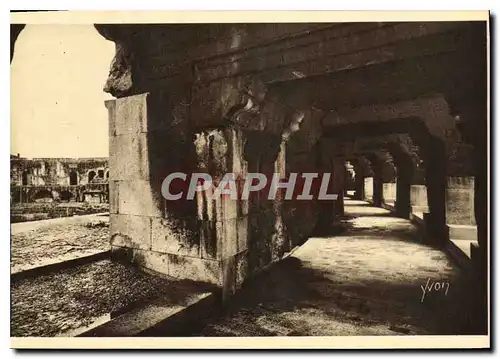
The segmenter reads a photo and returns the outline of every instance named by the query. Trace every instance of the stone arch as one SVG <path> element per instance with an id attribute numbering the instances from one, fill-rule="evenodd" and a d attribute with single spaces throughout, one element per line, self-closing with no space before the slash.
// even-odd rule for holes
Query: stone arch
<path id="1" fill-rule="evenodd" d="M 64 201 L 68 202 L 73 199 L 73 195 L 71 191 L 67 190 L 62 190 L 59 195 L 59 199 L 62 201 Z"/>
<path id="2" fill-rule="evenodd" d="M 29 176 L 28 171 L 24 170 L 26 171 L 23 171 L 22 176 L 22 185 L 25 186 L 29 184 Z"/>
<path id="3" fill-rule="evenodd" d="M 69 177 L 69 184 L 72 185 L 78 185 L 78 174 L 74 170 L 70 172 Z"/>
<path id="4" fill-rule="evenodd" d="M 95 171 L 93 170 L 92 170 L 88 172 L 88 183 L 91 183 L 96 176 L 97 175 Z"/>
<path id="5" fill-rule="evenodd" d="M 41 189 L 34 194 L 33 198 L 35 202 L 52 202 L 54 199 L 52 191 L 45 189 Z"/>

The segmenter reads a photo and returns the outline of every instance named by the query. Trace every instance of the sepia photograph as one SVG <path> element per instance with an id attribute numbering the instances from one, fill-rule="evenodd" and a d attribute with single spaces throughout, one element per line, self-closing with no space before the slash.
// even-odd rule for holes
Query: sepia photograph
<path id="1" fill-rule="evenodd" d="M 283 348 L 491 349 L 490 288 L 490 15 L 488 11 L 370 12 L 124 12 L 31 11 L 10 13 L 10 335 L 12 348 Z"/>

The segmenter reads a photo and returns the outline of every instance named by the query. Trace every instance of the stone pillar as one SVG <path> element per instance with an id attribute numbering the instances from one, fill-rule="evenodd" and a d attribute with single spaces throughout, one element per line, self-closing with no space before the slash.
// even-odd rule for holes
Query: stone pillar
<path id="1" fill-rule="evenodd" d="M 381 165 L 377 164 L 374 166 L 373 187 L 373 196 L 372 200 L 374 206 L 381 207 L 383 202 L 383 183 L 382 170 Z"/>
<path id="2" fill-rule="evenodd" d="M 112 250 L 115 257 L 128 260 L 141 267 L 177 278 L 206 282 L 222 286 L 222 277 L 217 232 L 223 230 L 216 220 L 208 221 L 198 216 L 197 202 L 187 200 L 167 201 L 162 194 L 162 184 L 167 175 L 174 172 L 193 173 L 198 169 L 197 156 L 193 139 L 194 135 L 189 129 L 188 109 L 179 95 L 154 93 L 120 98 L 106 102 L 109 114 L 110 140 L 110 176 L 109 180 L 110 196 L 110 229 Z M 185 190 L 187 186 L 181 182 L 180 189 Z M 178 94 L 184 93 L 180 87 Z"/>
<path id="3" fill-rule="evenodd" d="M 396 215 L 401 218 L 409 218 L 411 213 L 411 184 L 413 176 L 413 163 L 409 161 L 406 163 L 402 163 L 398 164 L 397 170 L 396 193 L 396 201 L 395 205 Z"/>
<path id="4" fill-rule="evenodd" d="M 354 166 L 355 176 L 354 180 L 355 190 L 355 194 L 354 198 L 360 200 L 365 200 L 365 178 L 370 175 L 369 167 L 366 161 L 363 157 L 357 157 L 353 162 Z"/>
<path id="5" fill-rule="evenodd" d="M 457 101 L 456 109 L 459 121 L 457 125 L 463 140 L 473 146 L 474 182 L 474 208 L 475 220 L 477 227 L 477 233 L 478 245 L 471 248 L 471 255 L 473 260 L 478 266 L 483 275 L 483 279 L 486 278 L 487 259 L 488 247 L 488 135 L 487 126 L 488 120 L 487 116 L 486 89 L 485 92 L 477 91 L 470 94 L 466 99 L 471 102 Z M 478 88 L 482 88 L 487 82 L 483 82 Z"/>
<path id="6" fill-rule="evenodd" d="M 314 232 L 317 235 L 324 235 L 331 234 L 336 217 L 335 213 L 337 204 L 332 200 L 318 200 L 318 219 L 316 228 Z M 336 193 L 335 177 L 335 171 L 334 162 L 330 154 L 330 148 L 328 143 L 319 142 L 321 143 L 317 146 L 317 162 L 320 174 L 327 173 L 331 174 L 330 180 L 328 186 L 328 193 Z"/>
<path id="7" fill-rule="evenodd" d="M 447 160 L 444 142 L 440 139 L 433 136 L 429 136 L 425 150 L 426 154 L 425 159 L 427 197 L 429 212 L 424 214 L 424 219 L 426 227 L 426 239 L 427 243 L 442 247 L 448 239 L 448 232 L 446 224 L 445 198 L 446 184 L 446 168 Z"/>
<path id="8" fill-rule="evenodd" d="M 361 171 L 356 171 L 355 178 L 355 193 L 354 198 L 358 200 L 363 200 L 365 197 L 364 189 L 364 185 L 365 179 Z"/>
<path id="9" fill-rule="evenodd" d="M 275 199 L 268 199 L 269 187 L 273 174 L 279 175 L 281 179 L 285 179 L 285 145 L 281 141 L 280 136 L 270 136 L 257 132 L 246 133 L 247 138 L 244 150 L 244 155 L 248 173 L 262 173 L 268 178 L 268 185 L 265 190 L 251 193 L 248 200 L 248 206 L 247 224 L 247 248 L 248 256 L 247 273 L 236 280 L 236 285 L 239 286 L 240 280 L 263 269 L 272 262 L 278 260 L 289 249 L 289 242 L 285 232 L 282 213 L 283 201 L 283 191 L 278 191 Z M 237 268 L 242 266 L 237 264 Z"/>
<path id="10" fill-rule="evenodd" d="M 346 177 L 346 170 L 344 160 L 335 158 L 333 161 L 333 171 L 331 175 L 332 189 L 333 193 L 337 195 L 337 199 L 333 203 L 333 208 L 335 216 L 335 220 L 337 220 L 345 214 L 344 205 L 344 191 L 346 183 L 345 179 Z"/>

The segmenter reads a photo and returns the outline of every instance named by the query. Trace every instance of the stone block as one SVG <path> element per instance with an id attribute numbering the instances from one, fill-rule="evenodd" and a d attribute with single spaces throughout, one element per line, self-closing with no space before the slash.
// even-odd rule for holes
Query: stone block
<path id="1" fill-rule="evenodd" d="M 148 139 L 145 133 L 136 134 L 136 133 L 126 134 L 110 137 L 110 156 L 109 160 L 110 180 L 130 180 L 135 179 L 148 180 L 150 177 L 150 170 L 148 152 Z"/>
<path id="2" fill-rule="evenodd" d="M 123 181 L 116 181 L 118 196 L 118 213 L 124 214 L 139 215 L 154 217 L 163 217 L 163 210 L 164 200 L 161 195 L 161 193 L 153 193 L 153 190 L 149 181 L 141 180 L 125 180 Z"/>
<path id="3" fill-rule="evenodd" d="M 411 185 L 410 193 L 411 205 L 414 206 L 424 206 L 424 207 L 428 205 L 427 198 L 427 187 L 424 185 Z"/>
<path id="4" fill-rule="evenodd" d="M 109 210 L 110 214 L 115 214 L 119 213 L 118 210 L 119 197 L 118 188 L 118 182 L 116 181 L 109 181 Z"/>
<path id="5" fill-rule="evenodd" d="M 237 251 L 240 252 L 248 249 L 248 234 L 249 230 L 248 225 L 248 216 L 243 216 L 245 217 L 237 218 L 236 222 L 237 230 Z"/>
<path id="6" fill-rule="evenodd" d="M 383 197 L 386 202 L 395 202 L 396 200 L 396 183 L 383 183 Z"/>
<path id="7" fill-rule="evenodd" d="M 183 220 L 172 221 L 164 218 L 152 218 L 151 232 L 152 250 L 159 252 L 194 257 L 200 257 L 200 235 L 199 222 L 195 219 L 191 218 L 187 218 Z"/>
<path id="8" fill-rule="evenodd" d="M 237 224 L 238 218 L 233 218 L 222 221 L 223 235 L 221 242 L 220 240 L 220 245 L 218 253 L 218 258 L 224 259 L 236 254 L 238 251 L 238 233 Z"/>
<path id="9" fill-rule="evenodd" d="M 248 276 L 249 275 L 248 270 L 248 251 L 242 251 L 235 256 L 236 268 L 236 289 L 239 289 L 244 281 Z"/>
<path id="10" fill-rule="evenodd" d="M 474 177 L 447 177 L 446 204 L 446 215 L 447 223 L 461 225 L 475 225 L 474 200 Z"/>
<path id="11" fill-rule="evenodd" d="M 151 221 L 150 217 L 121 214 L 110 214 L 110 228 L 111 246 L 134 248 L 147 250 L 151 250 Z"/>
<path id="12" fill-rule="evenodd" d="M 213 221 L 207 220 L 199 220 L 200 232 L 200 238 L 201 256 L 202 258 L 215 259 L 217 258 L 217 254 L 220 247 L 223 236 L 223 226 L 222 222 Z"/>
<path id="13" fill-rule="evenodd" d="M 364 178 L 364 189 L 365 199 L 370 199 L 370 201 L 373 197 L 373 177 L 368 177 Z"/>
<path id="14" fill-rule="evenodd" d="M 477 241 L 477 226 L 473 225 L 460 225 L 448 224 L 449 231 L 449 235 L 450 239 L 455 240 Z"/>
<path id="15" fill-rule="evenodd" d="M 147 112 L 147 98 L 149 94 L 145 93 L 121 98 L 114 100 L 113 118 L 110 118 L 110 134 L 114 136 L 118 136 L 122 135 L 142 132 L 146 132 Z"/>
<path id="16" fill-rule="evenodd" d="M 474 202 L 474 194 L 472 190 L 466 189 L 452 189 L 448 188 L 446 191 L 446 219 L 448 224 L 469 225 L 475 225 Z"/>
<path id="17" fill-rule="evenodd" d="M 155 272 L 167 275 L 169 274 L 169 258 L 168 254 L 156 252 L 157 251 L 134 250 L 133 258 L 133 262 L 141 267 L 146 268 Z"/>
<path id="18" fill-rule="evenodd" d="M 212 190 L 201 192 L 196 193 L 197 215 L 198 219 L 202 220 L 221 221 L 238 218 L 248 214 L 248 200 L 234 199 L 229 195 L 224 194 L 218 195 L 213 194 Z"/>
<path id="19" fill-rule="evenodd" d="M 221 262 L 222 289 L 223 293 L 223 299 L 227 299 L 227 297 L 235 293 L 236 289 L 237 268 L 236 263 L 236 256 L 234 255 L 223 259 Z"/>
<path id="20" fill-rule="evenodd" d="M 180 279 L 187 279 L 195 281 L 200 281 L 219 285 L 222 283 L 221 272 L 221 266 L 219 261 L 206 259 L 178 256 L 179 255 L 168 254 L 169 276 Z"/>

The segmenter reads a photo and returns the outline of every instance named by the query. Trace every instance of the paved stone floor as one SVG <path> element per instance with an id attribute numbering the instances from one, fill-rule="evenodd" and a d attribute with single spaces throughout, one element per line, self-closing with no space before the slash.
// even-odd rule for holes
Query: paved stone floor
<path id="1" fill-rule="evenodd" d="M 278 263 L 270 270 L 246 285 L 230 304 L 220 320 L 207 326 L 202 332 L 194 335 L 215 336 L 229 336 L 310 335 L 321 336 L 344 335 L 390 335 L 475 334 L 478 330 L 477 306 L 469 294 L 474 291 L 466 274 L 453 265 L 443 251 L 418 243 L 417 228 L 407 220 L 391 217 L 388 210 L 372 207 L 363 201 L 346 200 L 346 217 L 343 222 L 346 229 L 342 234 L 330 237 L 311 238 L 289 257 Z M 428 292 L 423 296 L 422 287 L 442 288 Z"/>
<path id="2" fill-rule="evenodd" d="M 51 263 L 58 262 L 96 253 L 109 249 L 109 217 L 101 215 L 91 214 L 93 215 L 85 215 L 11 224 L 11 272 L 13 273 Z"/>

